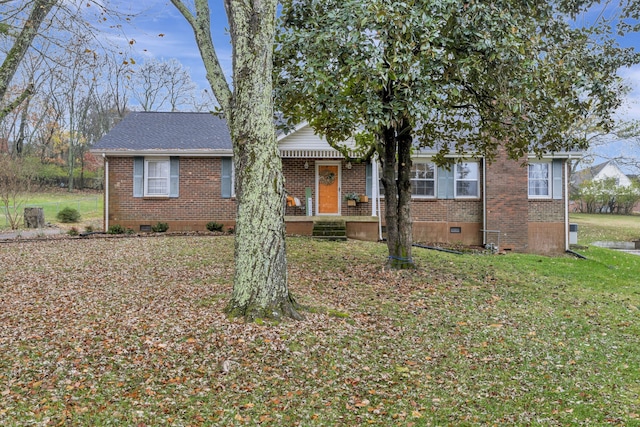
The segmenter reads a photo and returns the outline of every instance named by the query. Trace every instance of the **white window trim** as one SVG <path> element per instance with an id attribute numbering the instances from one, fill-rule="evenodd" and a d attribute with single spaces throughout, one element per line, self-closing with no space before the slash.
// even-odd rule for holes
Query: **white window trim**
<path id="1" fill-rule="evenodd" d="M 413 159 L 413 165 L 420 164 L 431 164 L 433 167 L 434 176 L 433 179 L 417 179 L 411 178 L 410 181 L 415 181 L 413 180 L 422 181 L 433 181 L 433 195 L 419 195 L 413 194 L 413 186 L 412 189 L 411 199 L 437 199 L 437 172 L 438 168 L 433 161 L 425 159 Z"/>
<path id="2" fill-rule="evenodd" d="M 545 200 L 553 198 L 553 169 L 551 160 L 538 160 L 536 161 L 529 161 L 528 164 L 546 164 L 548 169 L 547 188 L 549 192 L 545 195 L 534 195 L 530 194 L 530 175 L 529 166 L 527 166 L 527 178 L 528 176 L 527 185 L 527 193 L 529 199 L 541 199 Z"/>
<path id="3" fill-rule="evenodd" d="M 171 166 L 169 158 L 161 157 L 155 158 L 157 157 L 144 157 L 144 173 L 143 177 L 144 189 L 144 197 L 169 197 L 170 189 L 170 184 Z M 167 162 L 166 188 L 167 189 L 166 193 L 158 194 L 157 193 L 151 194 L 148 191 L 148 181 L 150 177 L 148 170 L 148 166 L 149 162 Z"/>
<path id="4" fill-rule="evenodd" d="M 460 163 L 455 163 L 453 172 L 454 198 L 457 199 L 480 199 L 480 162 L 475 160 L 463 160 L 462 163 L 472 163 L 476 164 L 477 168 L 477 178 L 473 180 L 467 179 L 457 179 L 457 169 Z M 472 196 L 464 195 L 458 195 L 457 182 L 471 182 L 475 181 L 476 185 L 476 195 L 470 195 Z"/>
<path id="5" fill-rule="evenodd" d="M 235 174 L 235 162 L 236 161 L 232 160 L 231 165 L 231 198 L 235 198 L 236 197 Z"/>

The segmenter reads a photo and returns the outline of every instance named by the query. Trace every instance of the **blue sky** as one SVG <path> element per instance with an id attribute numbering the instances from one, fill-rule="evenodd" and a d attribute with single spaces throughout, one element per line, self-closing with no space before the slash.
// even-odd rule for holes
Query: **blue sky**
<path id="1" fill-rule="evenodd" d="M 165 59 L 175 58 L 190 70 L 193 81 L 202 89 L 209 89 L 203 64 L 196 46 L 191 28 L 185 20 L 168 0 L 139 0 L 135 2 L 123 2 L 136 16 L 131 20 L 132 25 L 124 28 L 126 38 L 135 40 L 133 47 L 138 56 L 136 60 L 144 60 L 144 58 Z M 212 18 L 212 30 L 214 42 L 219 59 L 226 75 L 231 76 L 231 48 L 227 31 L 228 24 L 222 0 L 214 0 L 210 2 Z M 625 119 L 640 119 L 640 64 L 630 69 L 622 69 L 619 74 L 625 79 L 632 89 L 627 98 L 626 104 L 618 114 Z M 619 143 L 601 150 L 604 155 L 609 156 L 620 154 L 640 158 L 640 144 L 631 147 L 626 143 Z M 587 22 L 600 15 L 607 17 L 616 12 L 615 4 L 604 9 L 600 8 L 592 14 L 586 14 L 577 20 L 578 24 Z M 640 34 L 632 34 L 620 39 L 622 46 L 634 47 L 640 51 Z M 126 41 L 123 39 L 119 41 L 126 45 Z"/>
<path id="2" fill-rule="evenodd" d="M 146 57 L 158 59 L 165 59 L 176 58 L 191 71 L 192 79 L 203 89 L 208 87 L 202 62 L 194 40 L 191 28 L 170 2 L 165 0 L 138 0 L 135 4 L 126 6 L 138 15 L 132 20 L 132 25 L 125 28 L 126 36 L 136 41 L 134 47 L 136 51 L 142 58 Z M 210 1 L 212 17 L 212 31 L 216 50 L 226 75 L 231 75 L 231 48 L 226 30 L 228 25 L 223 5 L 221 0 Z M 630 69 L 624 69 L 620 71 L 621 76 L 628 80 L 634 90 L 628 97 L 635 102 L 623 114 L 640 119 L 640 65 Z M 640 34 L 624 36 L 620 41 L 623 46 L 630 46 L 640 50 Z M 610 7 L 604 10 L 605 15 L 615 12 L 615 7 Z M 586 15 L 577 22 L 590 20 L 590 15 Z"/>

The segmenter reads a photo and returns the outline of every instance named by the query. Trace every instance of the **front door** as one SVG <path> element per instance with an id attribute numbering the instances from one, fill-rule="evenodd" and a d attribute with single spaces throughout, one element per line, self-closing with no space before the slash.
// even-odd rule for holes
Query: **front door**
<path id="1" fill-rule="evenodd" d="M 318 162 L 316 174 L 317 200 L 316 204 L 318 215 L 338 215 L 340 212 L 340 163 L 322 163 Z"/>

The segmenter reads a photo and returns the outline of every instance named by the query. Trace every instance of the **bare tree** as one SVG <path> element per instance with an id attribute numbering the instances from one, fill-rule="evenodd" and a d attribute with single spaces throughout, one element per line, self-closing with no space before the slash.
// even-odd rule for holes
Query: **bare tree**
<path id="1" fill-rule="evenodd" d="M 26 53 L 31 46 L 33 41 L 46 17 L 50 12 L 54 6 L 58 5 L 58 0 L 34 0 L 22 6 L 25 8 L 31 7 L 26 19 L 22 20 L 20 11 L 9 16 L 16 16 L 16 19 L 11 22 L 1 22 L 4 24 L 0 29 L 3 32 L 7 35 L 12 35 L 12 28 L 19 25 L 20 29 L 15 37 L 12 46 L 0 67 L 0 101 L 4 98 L 8 87 L 17 71 Z M 0 110 L 0 120 L 1 120 L 28 97 L 32 94 L 33 88 L 31 85 L 27 85 L 20 95 Z"/>
<path id="2" fill-rule="evenodd" d="M 144 63 L 134 75 L 133 95 L 144 111 L 161 111 L 167 107 L 172 111 L 178 111 L 180 105 L 188 104 L 194 100 L 194 96 L 197 86 L 191 79 L 188 69 L 175 59 L 165 61 L 151 60 Z"/>
<path id="3" fill-rule="evenodd" d="M 23 159 L 17 158 L 13 158 L 7 153 L 0 153 L 0 206 L 2 206 L 6 220 L 12 229 L 17 229 L 20 225 L 20 220 L 22 217 L 22 209 L 26 201 L 26 196 L 29 190 L 31 179 Z"/>

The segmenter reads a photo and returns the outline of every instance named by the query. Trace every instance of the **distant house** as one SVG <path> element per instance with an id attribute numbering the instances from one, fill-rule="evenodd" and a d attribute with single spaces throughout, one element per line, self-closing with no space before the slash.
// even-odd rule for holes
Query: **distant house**
<path id="1" fill-rule="evenodd" d="M 572 180 L 572 184 L 574 188 L 579 188 L 581 184 L 587 181 L 598 181 L 613 177 L 617 186 L 627 187 L 632 184 L 632 179 L 622 171 L 614 161 L 610 160 L 588 168 L 583 169 L 574 173 Z"/>
<path id="2" fill-rule="evenodd" d="M 236 208 L 231 141 L 225 120 L 207 113 L 164 113 L 137 112 L 129 114 L 91 150 L 105 158 L 105 228 L 117 224 L 138 231 L 149 230 L 157 221 L 167 222 L 172 230 L 204 230 L 207 222 L 216 221 L 230 227 L 235 225 Z M 576 153 L 556 153 L 540 158 L 510 160 L 502 150 L 491 164 L 484 159 L 454 155 L 458 162 L 449 170 L 435 165 L 432 160 L 435 151 L 421 150 L 414 154 L 412 172 L 412 214 L 415 241 L 433 243 L 459 243 L 469 245 L 494 245 L 503 250 L 549 254 L 564 252 L 569 246 L 567 158 L 576 158 Z M 288 197 L 285 218 L 288 233 L 310 235 L 315 223 L 330 218 L 340 218 L 346 222 L 348 237 L 378 241 L 384 234 L 384 194 L 380 191 L 378 166 L 375 160 L 350 162 L 306 125 L 302 124 L 288 134 L 279 134 L 278 139 Z M 347 201 L 344 196 L 355 193 L 360 196 L 357 202 Z"/>
<path id="3" fill-rule="evenodd" d="M 640 209 L 636 201 L 637 197 L 634 189 L 630 187 L 637 181 L 637 177 L 625 174 L 614 161 L 611 160 L 588 168 L 583 169 L 574 173 L 571 182 L 572 199 L 570 203 L 570 209 L 574 211 L 578 211 L 590 213 L 622 213 L 629 214 Z M 596 183 L 607 180 L 612 180 L 616 187 L 621 189 L 614 192 L 610 190 L 606 191 L 595 191 L 584 193 L 583 185 L 590 182 Z"/>

